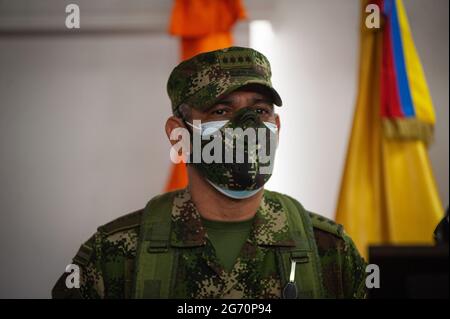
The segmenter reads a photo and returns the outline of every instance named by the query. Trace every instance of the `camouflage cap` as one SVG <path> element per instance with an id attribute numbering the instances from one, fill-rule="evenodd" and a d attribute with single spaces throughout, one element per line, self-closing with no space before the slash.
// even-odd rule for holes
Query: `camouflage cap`
<path id="1" fill-rule="evenodd" d="M 204 110 L 211 106 L 218 100 L 233 91 L 248 84 L 259 84 L 267 88 L 271 94 L 276 105 L 281 106 L 283 102 L 276 90 L 272 87 L 271 80 L 271 70 L 269 61 L 264 55 L 254 49 L 242 47 L 231 47 L 200 54 L 182 62 L 176 66 L 170 75 L 167 85 L 167 91 L 171 100 L 172 110 L 174 114 L 181 104 L 186 103 L 199 110 Z"/>

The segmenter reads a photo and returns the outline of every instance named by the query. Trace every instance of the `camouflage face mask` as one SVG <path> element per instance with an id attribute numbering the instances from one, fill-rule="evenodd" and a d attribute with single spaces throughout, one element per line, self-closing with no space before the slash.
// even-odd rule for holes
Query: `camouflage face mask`
<path id="1" fill-rule="evenodd" d="M 238 111 L 229 121 L 217 121 L 202 123 L 201 127 L 193 127 L 201 131 L 202 138 L 201 143 L 201 160 L 196 162 L 191 155 L 190 162 L 205 178 L 216 189 L 229 197 L 238 199 L 247 198 L 258 192 L 270 178 L 272 173 L 277 142 L 277 126 L 273 123 L 261 121 L 255 110 L 244 108 Z"/>

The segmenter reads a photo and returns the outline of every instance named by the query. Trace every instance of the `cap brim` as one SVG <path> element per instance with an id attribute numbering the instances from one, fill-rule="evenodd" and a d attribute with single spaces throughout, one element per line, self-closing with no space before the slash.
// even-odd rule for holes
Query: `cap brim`
<path id="1" fill-rule="evenodd" d="M 205 110 L 214 105 L 218 101 L 227 95 L 238 89 L 250 84 L 256 84 L 260 85 L 265 88 L 272 98 L 275 105 L 282 106 L 282 100 L 280 96 L 276 90 L 265 81 L 260 80 L 254 79 L 243 80 L 241 79 L 234 84 L 232 83 L 228 86 L 226 90 L 222 92 L 219 96 L 205 103 L 201 106 L 200 110 Z"/>

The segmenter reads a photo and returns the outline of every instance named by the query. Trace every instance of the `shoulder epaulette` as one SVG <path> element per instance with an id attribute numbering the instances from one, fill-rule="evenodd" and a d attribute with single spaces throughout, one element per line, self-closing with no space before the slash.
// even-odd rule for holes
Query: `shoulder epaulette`
<path id="1" fill-rule="evenodd" d="M 93 235 L 88 241 L 81 245 L 77 253 L 73 259 L 73 263 L 74 263 L 78 265 L 86 266 L 90 262 L 91 258 L 94 253 L 94 249 L 93 247 L 95 239 L 95 235 Z"/>
<path id="2" fill-rule="evenodd" d="M 141 209 L 123 216 L 116 219 L 98 228 L 98 231 L 104 233 L 102 234 L 110 235 L 120 231 L 126 230 L 132 228 L 139 226 L 144 209 Z"/>
<path id="3" fill-rule="evenodd" d="M 343 237 L 344 233 L 343 230 L 343 226 L 330 219 L 315 213 L 309 212 L 310 217 L 314 228 L 320 229 L 320 230 L 331 233 L 339 237 Z"/>
<path id="4" fill-rule="evenodd" d="M 344 234 L 343 226 L 330 219 L 315 213 L 310 212 L 306 210 L 310 217 L 313 227 L 332 234 L 342 238 Z M 301 209 L 305 209 L 300 202 L 288 195 L 272 191 L 265 190 L 265 195 L 270 197 L 275 195 L 287 197 L 294 201 Z"/>

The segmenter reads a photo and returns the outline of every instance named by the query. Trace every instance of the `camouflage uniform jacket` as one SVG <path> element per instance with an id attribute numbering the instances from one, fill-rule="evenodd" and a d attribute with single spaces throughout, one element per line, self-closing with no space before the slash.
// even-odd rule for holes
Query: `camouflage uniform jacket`
<path id="1" fill-rule="evenodd" d="M 278 246 L 293 242 L 288 230 L 288 223 L 282 206 L 270 191 L 266 190 L 259 208 L 255 216 L 250 236 L 244 244 L 234 267 L 230 272 L 225 271 L 219 262 L 201 220 L 200 215 L 191 199 L 188 190 L 180 190 L 175 197 L 172 210 L 172 224 L 171 245 L 182 249 L 176 270 L 175 284 L 172 294 L 172 298 L 280 298 L 282 289 L 278 272 L 275 251 Z M 66 274 L 62 275 L 53 289 L 52 294 L 54 298 L 130 298 L 132 291 L 136 254 L 139 236 L 140 222 L 143 210 L 126 215 L 98 228 L 97 232 L 82 246 L 72 262 L 80 267 L 80 289 L 68 289 L 65 285 Z M 346 235 L 341 226 L 319 215 L 309 213 L 314 229 L 314 235 L 322 268 L 322 277 L 326 298 L 365 298 L 365 262 L 360 256 L 351 239 Z"/>

